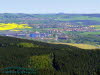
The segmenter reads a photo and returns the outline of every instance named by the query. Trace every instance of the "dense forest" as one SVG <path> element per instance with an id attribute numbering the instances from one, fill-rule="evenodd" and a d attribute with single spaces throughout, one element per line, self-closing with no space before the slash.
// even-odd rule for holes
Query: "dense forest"
<path id="1" fill-rule="evenodd" d="M 20 67 L 33 69 L 37 70 L 37 75 L 100 75 L 100 49 L 95 49 L 90 50 L 82 49 L 72 46 L 68 45 L 56 44 L 51 44 L 43 42 L 29 40 L 16 38 L 10 37 L 0 36 L 0 69 L 8 67 L 13 67 L 15 66 Z M 2 74 L 0 75 L 4 75 L 6 74 Z M 18 74 L 16 75 L 20 75 L 22 74 Z M 32 75 L 34 74 L 30 74 L 28 75 Z M 14 75 L 13 73 L 12 75 Z M 23 73 L 22 75 L 24 75 Z M 26 73 L 25 75 L 27 75 Z"/>

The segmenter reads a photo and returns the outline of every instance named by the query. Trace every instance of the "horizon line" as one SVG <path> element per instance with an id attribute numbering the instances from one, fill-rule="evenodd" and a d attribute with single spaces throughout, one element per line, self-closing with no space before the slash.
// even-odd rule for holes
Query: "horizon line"
<path id="1" fill-rule="evenodd" d="M 55 13 L 18 13 L 12 12 L 8 13 L 4 12 L 5 13 L 0 13 L 1 14 L 100 14 L 100 13 L 65 13 L 61 12 Z"/>

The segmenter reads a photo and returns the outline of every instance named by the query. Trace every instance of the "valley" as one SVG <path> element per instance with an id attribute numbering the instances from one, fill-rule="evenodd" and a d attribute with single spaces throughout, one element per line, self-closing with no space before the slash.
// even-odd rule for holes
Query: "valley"
<path id="1" fill-rule="evenodd" d="M 83 44 L 87 44 L 96 46 L 100 45 L 100 19 L 100 14 L 23 14 L 17 13 L 19 14 L 3 13 L 5 14 L 0 14 L 0 35 L 4 36 L 8 36 L 20 38 L 34 40 L 42 41 L 47 42 L 54 42 L 58 43 L 59 42 L 66 43 Z"/>

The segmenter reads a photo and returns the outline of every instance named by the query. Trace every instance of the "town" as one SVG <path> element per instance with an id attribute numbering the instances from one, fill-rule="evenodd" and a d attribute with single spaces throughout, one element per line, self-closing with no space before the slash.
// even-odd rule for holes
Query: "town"
<path id="1" fill-rule="evenodd" d="M 75 32 L 96 32 L 100 31 L 100 30 L 96 30 L 94 26 L 89 26 L 91 25 L 86 26 L 82 25 L 84 26 L 78 25 L 70 25 L 70 23 L 62 23 L 58 24 L 54 27 L 53 25 L 47 26 L 49 25 L 41 24 L 43 25 L 39 24 L 38 25 L 36 24 L 32 24 L 29 26 L 34 25 L 33 30 L 36 30 L 34 31 L 30 30 L 32 29 L 28 30 L 24 30 L 16 31 L 8 30 L 2 33 L 2 30 L 0 35 L 7 36 L 15 37 L 19 38 L 23 38 L 37 40 L 54 40 L 58 41 L 60 39 L 61 40 L 65 40 L 70 39 L 70 35 L 66 33 Z"/>
<path id="2" fill-rule="evenodd" d="M 0 14 L 1 18 L 0 19 L 1 26 L 0 24 L 1 29 L 0 31 L 0 35 L 5 36 L 15 37 L 20 38 L 33 40 L 37 40 L 47 42 L 56 42 L 73 43 L 79 43 L 94 44 L 98 45 L 100 44 L 99 40 L 100 36 L 100 24 L 99 17 L 95 17 L 100 15 L 96 14 L 23 14 L 19 13 L 15 14 L 5 13 L 4 14 Z M 7 30 L 3 30 L 4 27 L 6 27 L 5 29 Z M 14 29 L 11 29 L 11 25 L 12 27 Z M 9 28 L 10 29 L 6 29 L 7 28 Z"/>

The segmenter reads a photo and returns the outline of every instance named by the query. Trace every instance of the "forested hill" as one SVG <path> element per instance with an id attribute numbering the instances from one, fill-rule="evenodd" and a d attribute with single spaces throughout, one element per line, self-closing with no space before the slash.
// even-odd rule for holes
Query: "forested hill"
<path id="1" fill-rule="evenodd" d="M 10 67 L 14 66 L 28 68 L 34 69 L 38 70 L 38 75 L 100 75 L 100 51 L 99 49 L 93 50 L 86 50 L 71 46 L 67 45 L 55 44 L 51 44 L 43 42 L 27 40 L 25 39 L 21 39 L 10 37 L 8 37 L 0 36 L 0 68 Z"/>

